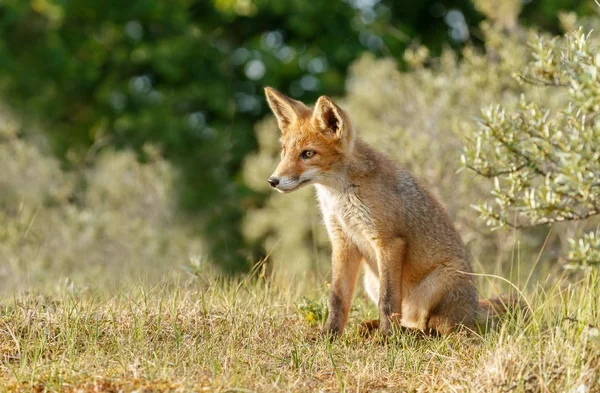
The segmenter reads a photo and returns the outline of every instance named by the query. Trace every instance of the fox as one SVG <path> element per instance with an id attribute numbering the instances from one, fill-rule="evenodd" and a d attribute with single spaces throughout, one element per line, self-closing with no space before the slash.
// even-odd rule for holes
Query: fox
<path id="1" fill-rule="evenodd" d="M 387 337 L 397 329 L 423 332 L 427 334 L 444 335 L 464 327 L 475 330 L 477 323 L 508 311 L 508 303 L 502 299 L 478 300 L 469 253 L 446 211 L 433 195 L 421 185 L 410 172 L 382 153 L 372 148 L 359 136 L 347 112 L 326 96 L 320 96 L 312 108 L 270 87 L 265 87 L 266 100 L 277 121 L 280 130 L 281 160 L 268 180 L 269 185 L 280 193 L 286 194 L 312 184 L 315 188 L 323 220 L 331 245 L 332 273 L 328 300 L 329 312 L 320 334 L 336 337 L 342 334 L 347 323 L 360 268 L 364 267 L 364 285 L 366 293 L 379 309 L 379 320 L 367 321 L 362 326 L 368 330 L 377 329 Z"/>

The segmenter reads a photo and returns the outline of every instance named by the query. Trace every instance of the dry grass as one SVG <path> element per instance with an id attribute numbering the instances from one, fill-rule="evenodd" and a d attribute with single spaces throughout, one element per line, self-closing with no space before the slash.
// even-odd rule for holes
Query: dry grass
<path id="1" fill-rule="evenodd" d="M 600 283 L 598 275 L 591 272 L 585 279 L 569 284 L 554 285 L 545 291 L 540 288 L 528 297 L 535 311 L 527 321 L 517 314 L 503 323 L 500 329 L 483 334 L 457 334 L 442 338 L 421 338 L 401 334 L 384 343 L 375 338 L 360 338 L 357 329 L 358 321 L 375 317 L 376 311 L 361 294 L 357 297 L 349 326 L 342 338 L 332 343 L 324 339 L 314 339 L 319 327 L 309 322 L 323 311 L 319 301 L 327 292 L 325 284 L 315 290 L 314 280 L 299 280 L 294 283 L 271 279 L 252 277 L 234 281 L 216 280 L 210 275 L 169 279 L 158 285 L 125 284 L 115 293 L 100 289 L 80 289 L 72 285 L 61 285 L 54 289 L 2 297 L 0 304 L 0 389 L 10 391 L 116 392 L 121 391 L 228 391 L 251 392 L 282 391 L 398 391 L 439 392 L 454 391 L 511 392 L 540 391 L 585 393 L 600 391 Z M 304 302 L 300 314 L 301 293 L 318 302 Z"/>

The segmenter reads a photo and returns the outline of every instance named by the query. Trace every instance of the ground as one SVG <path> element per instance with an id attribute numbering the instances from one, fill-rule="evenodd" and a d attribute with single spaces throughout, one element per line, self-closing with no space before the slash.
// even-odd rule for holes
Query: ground
<path id="1" fill-rule="evenodd" d="M 342 338 L 334 341 L 315 337 L 326 310 L 323 305 L 328 285 L 302 280 L 279 280 L 251 275 L 235 280 L 196 276 L 169 277 L 156 285 L 132 281 L 114 288 L 79 287 L 69 282 L 0 297 L 0 391 L 118 392 L 122 391 L 153 392 L 205 391 L 210 392 L 313 392 L 317 391 L 388 392 L 408 391 L 423 392 L 600 392 L 600 279 L 594 272 L 584 274 L 578 279 L 562 280 L 532 289 L 524 294 L 534 312 L 527 318 L 516 312 L 498 328 L 476 333 L 460 333 L 440 338 L 424 338 L 411 335 L 398 335 L 386 341 L 375 336 L 364 338 L 358 334 L 358 322 L 376 317 L 376 310 L 361 293 L 357 295 L 349 324 Z"/>

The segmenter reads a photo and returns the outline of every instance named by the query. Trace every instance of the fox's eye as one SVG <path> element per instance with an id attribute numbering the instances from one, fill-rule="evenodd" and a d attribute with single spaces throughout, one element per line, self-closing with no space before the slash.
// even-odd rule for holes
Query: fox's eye
<path id="1" fill-rule="evenodd" d="M 309 159 L 313 157 L 316 153 L 314 151 L 310 150 L 306 150 L 301 153 L 301 158 L 305 159 Z"/>

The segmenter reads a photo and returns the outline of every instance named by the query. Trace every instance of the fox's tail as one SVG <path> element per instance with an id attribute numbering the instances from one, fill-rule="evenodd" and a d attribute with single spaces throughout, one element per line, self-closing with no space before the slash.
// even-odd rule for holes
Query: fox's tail
<path id="1" fill-rule="evenodd" d="M 514 311 L 524 311 L 526 316 L 529 313 L 529 306 L 517 295 L 514 296 L 502 296 L 489 299 L 483 299 L 479 301 L 479 308 L 477 318 L 477 323 L 481 328 L 485 328 L 497 326 L 507 315 Z"/>

